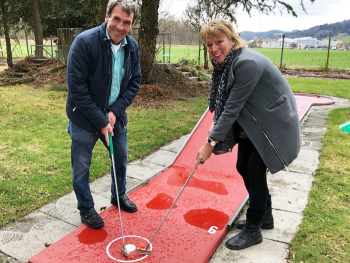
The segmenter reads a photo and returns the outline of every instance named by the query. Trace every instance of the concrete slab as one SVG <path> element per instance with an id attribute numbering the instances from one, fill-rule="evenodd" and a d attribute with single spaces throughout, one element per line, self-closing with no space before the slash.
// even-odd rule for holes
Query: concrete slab
<path id="1" fill-rule="evenodd" d="M 298 213 L 302 213 L 306 206 L 308 201 L 308 191 L 297 190 L 281 187 L 273 186 L 269 186 L 270 193 L 272 197 L 272 207 L 275 209 L 292 212 Z"/>
<path id="2" fill-rule="evenodd" d="M 0 252 L 0 262 L 3 263 L 21 263 L 21 262 L 4 254 Z"/>
<path id="3" fill-rule="evenodd" d="M 72 192 L 69 194 L 64 196 L 53 202 L 46 205 L 40 209 L 41 212 L 70 224 L 71 224 L 77 227 L 81 225 L 81 221 L 78 209 L 77 208 L 77 201 L 74 192 Z M 106 198 L 100 195 L 92 193 L 93 198 L 95 203 L 95 210 L 99 213 L 105 209 L 102 209 L 107 207 L 111 206 L 110 201 L 110 197 Z"/>
<path id="4" fill-rule="evenodd" d="M 230 231 L 227 235 L 210 260 L 209 263 L 223 263 L 228 262 L 251 263 L 255 262 L 272 263 L 279 263 L 286 262 L 287 253 L 285 249 L 286 244 L 279 242 L 274 241 L 264 238 L 263 242 L 243 250 L 230 250 L 224 246 L 225 241 L 239 233 L 239 231 L 235 229 Z"/>
<path id="5" fill-rule="evenodd" d="M 310 175 L 314 174 L 314 173 L 317 168 L 319 163 L 319 159 L 318 158 L 319 154 L 317 151 L 311 150 L 301 149 L 297 158 L 297 159 L 292 162 L 293 163 L 288 166 L 289 171 L 301 173 L 312 174 Z"/>
<path id="6" fill-rule="evenodd" d="M 274 174 L 268 173 L 267 177 L 269 186 L 274 186 L 290 188 L 297 190 L 301 190 L 308 191 L 312 186 L 313 179 L 314 179 L 312 175 L 292 172 L 281 171 L 279 172 Z"/>
<path id="7" fill-rule="evenodd" d="M 103 197 L 108 199 L 110 202 L 111 194 L 111 176 L 112 175 L 108 174 L 104 176 L 100 178 L 99 178 L 92 183 L 90 185 L 91 192 L 95 194 Z M 131 178 L 127 176 L 126 179 L 127 182 L 126 187 L 128 189 L 132 188 L 132 187 L 137 184 L 142 180 Z"/>
<path id="8" fill-rule="evenodd" d="M 188 139 L 189 135 L 186 135 L 182 136 L 178 139 L 160 148 L 163 150 L 169 151 L 177 153 L 186 141 Z"/>
<path id="9" fill-rule="evenodd" d="M 147 162 L 147 165 L 144 161 L 138 160 L 128 164 L 127 169 L 127 177 L 136 179 L 140 180 L 144 180 L 164 168 L 164 166 L 162 165 L 155 164 L 151 162 Z"/>
<path id="10" fill-rule="evenodd" d="M 142 160 L 145 165 L 149 165 L 151 163 L 156 164 L 162 166 L 166 166 L 172 163 L 176 155 L 174 152 L 172 152 L 164 150 L 160 150 Z"/>
<path id="11" fill-rule="evenodd" d="M 294 237 L 298 230 L 303 218 L 302 214 L 283 211 L 274 209 L 273 211 L 274 221 L 274 229 L 270 230 L 262 230 L 263 238 L 286 243 L 290 243 Z"/>
<path id="12" fill-rule="evenodd" d="M 74 230 L 76 227 L 72 225 L 56 219 L 37 211 L 11 225 L 0 230 L 0 250 L 4 253 L 18 260 L 27 262 L 29 258 L 45 249 L 45 244 L 52 244 Z"/>

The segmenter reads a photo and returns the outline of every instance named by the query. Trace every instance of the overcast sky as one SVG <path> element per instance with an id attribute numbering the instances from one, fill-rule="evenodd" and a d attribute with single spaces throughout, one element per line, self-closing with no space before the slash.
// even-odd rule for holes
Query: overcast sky
<path id="1" fill-rule="evenodd" d="M 300 5 L 300 0 L 283 0 L 292 6 L 298 15 L 297 19 L 285 11 L 281 14 L 278 10 L 268 16 L 260 14 L 257 12 L 252 13 L 251 17 L 240 9 L 236 10 L 237 25 L 234 26 L 238 32 L 245 31 L 264 32 L 262 31 L 276 30 L 291 31 L 295 29 L 298 30 L 305 30 L 318 25 L 334 23 L 342 21 L 350 18 L 350 0 L 316 0 L 312 5 L 310 0 L 304 0 L 304 5 L 307 11 L 307 14 L 303 11 Z M 175 15 L 180 18 L 187 5 L 191 1 L 187 0 L 165 0 L 164 6 L 170 13 Z"/>

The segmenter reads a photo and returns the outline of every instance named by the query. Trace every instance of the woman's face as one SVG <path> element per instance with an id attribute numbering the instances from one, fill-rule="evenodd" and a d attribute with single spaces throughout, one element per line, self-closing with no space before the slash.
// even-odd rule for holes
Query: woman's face
<path id="1" fill-rule="evenodd" d="M 207 37 L 205 44 L 206 44 L 209 53 L 211 57 L 219 63 L 222 63 L 231 49 L 231 48 L 234 44 L 234 42 L 228 38 L 228 37 L 224 34 L 220 36 L 217 36 Z"/>

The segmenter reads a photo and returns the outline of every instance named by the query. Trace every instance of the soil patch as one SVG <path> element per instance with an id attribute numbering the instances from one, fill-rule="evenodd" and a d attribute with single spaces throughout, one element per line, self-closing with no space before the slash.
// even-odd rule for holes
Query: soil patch
<path id="1" fill-rule="evenodd" d="M 342 69 L 329 69 L 328 71 L 324 71 L 321 69 L 312 69 L 298 68 L 295 68 L 291 69 L 282 69 L 281 71 L 285 76 L 291 75 L 295 76 L 296 75 L 302 77 L 304 76 L 309 77 L 314 77 L 333 78 L 346 79 L 350 79 L 350 70 Z"/>

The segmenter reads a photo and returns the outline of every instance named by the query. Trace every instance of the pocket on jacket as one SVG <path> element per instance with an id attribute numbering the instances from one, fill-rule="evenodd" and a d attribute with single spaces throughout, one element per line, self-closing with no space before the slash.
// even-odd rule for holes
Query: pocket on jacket
<path id="1" fill-rule="evenodd" d="M 277 108 L 278 107 L 287 100 L 287 96 L 286 95 L 282 95 L 267 108 L 267 111 L 271 111 Z"/>

